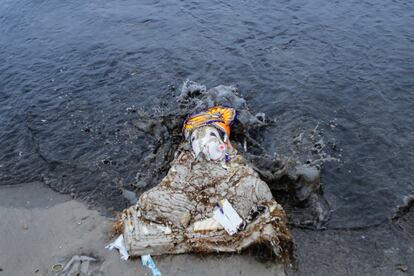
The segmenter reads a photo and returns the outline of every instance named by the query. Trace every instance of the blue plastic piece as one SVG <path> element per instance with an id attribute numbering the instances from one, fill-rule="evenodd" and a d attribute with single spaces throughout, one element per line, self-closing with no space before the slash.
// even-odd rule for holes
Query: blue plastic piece
<path id="1" fill-rule="evenodd" d="M 161 276 L 161 274 L 152 258 L 151 257 L 150 255 L 145 255 L 141 256 L 142 265 L 149 267 L 152 271 L 153 276 Z"/>

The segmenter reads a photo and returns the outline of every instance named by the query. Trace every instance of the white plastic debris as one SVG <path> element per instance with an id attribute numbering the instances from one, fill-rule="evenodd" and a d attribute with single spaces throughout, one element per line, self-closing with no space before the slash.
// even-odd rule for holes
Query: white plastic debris
<path id="1" fill-rule="evenodd" d="M 80 256 L 76 255 L 71 258 L 71 260 L 64 266 L 66 267 L 62 268 L 62 264 L 59 263 L 52 266 L 52 270 L 56 273 L 58 273 L 54 275 L 59 276 L 81 275 L 90 275 L 91 271 L 89 271 L 89 266 L 90 262 L 94 262 L 97 261 L 96 259 L 91 257 L 85 256 Z"/>
<path id="2" fill-rule="evenodd" d="M 226 199 L 222 201 L 220 206 L 214 210 L 214 214 L 213 218 L 221 224 L 225 229 L 228 233 L 230 235 L 237 233 L 239 225 L 243 222 L 239 215 L 237 213 L 227 199 Z"/>
<path id="3" fill-rule="evenodd" d="M 121 234 L 115 241 L 107 245 L 105 248 L 111 250 L 114 248 L 118 249 L 121 255 L 121 259 L 123 260 L 127 260 L 129 257 L 129 255 L 125 245 L 123 235 Z"/>
<path id="4" fill-rule="evenodd" d="M 152 258 L 151 257 L 150 255 L 145 255 L 141 256 L 142 265 L 149 267 L 151 269 L 153 276 L 161 276 L 161 274 Z"/>
<path id="5" fill-rule="evenodd" d="M 222 230 L 220 223 L 213 218 L 208 218 L 208 219 L 197 221 L 194 224 L 194 229 L 193 231 L 197 233 L 198 232 L 206 232 L 213 231 L 217 230 L 221 228 Z"/>

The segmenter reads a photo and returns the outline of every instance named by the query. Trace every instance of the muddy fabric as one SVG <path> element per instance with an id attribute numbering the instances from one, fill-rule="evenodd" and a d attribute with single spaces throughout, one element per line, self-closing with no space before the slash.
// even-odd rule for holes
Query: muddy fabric
<path id="1" fill-rule="evenodd" d="M 189 151 L 182 151 L 172 163 L 169 172 L 159 185 L 142 194 L 137 204 L 124 211 L 123 216 L 125 242 L 131 256 L 173 254 L 188 252 L 238 252 L 254 244 L 266 244 L 278 258 L 284 259 L 289 255 L 287 251 L 291 242 L 291 237 L 286 224 L 286 216 L 284 210 L 273 198 L 270 190 L 266 183 L 261 180 L 253 169 L 246 164 L 242 156 L 234 154 L 229 162 L 211 162 L 203 160 L 196 160 Z M 212 217 L 216 203 L 223 199 L 227 199 L 243 220 L 248 220 L 246 228 L 231 236 L 223 229 L 202 233 L 194 232 L 195 223 Z M 261 206 L 263 211 L 251 218 L 252 210 L 257 210 L 257 206 Z"/>

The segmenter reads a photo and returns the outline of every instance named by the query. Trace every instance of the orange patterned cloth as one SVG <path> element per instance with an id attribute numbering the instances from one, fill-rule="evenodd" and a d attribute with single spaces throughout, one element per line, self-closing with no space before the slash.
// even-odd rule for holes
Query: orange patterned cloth
<path id="1" fill-rule="evenodd" d="M 236 117 L 236 113 L 235 109 L 226 107 L 218 106 L 210 108 L 207 111 L 192 115 L 189 116 L 184 123 L 183 131 L 185 138 L 188 138 L 192 131 L 197 128 L 208 125 L 212 125 L 225 133 L 230 138 L 230 127 Z"/>

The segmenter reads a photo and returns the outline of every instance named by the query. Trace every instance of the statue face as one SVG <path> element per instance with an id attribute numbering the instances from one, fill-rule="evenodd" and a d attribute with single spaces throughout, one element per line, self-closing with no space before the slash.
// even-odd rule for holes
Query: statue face
<path id="1" fill-rule="evenodd" d="M 215 127 L 209 126 L 205 126 L 195 129 L 191 134 L 190 138 L 192 150 L 195 157 L 196 158 L 200 156 L 204 156 L 207 160 L 216 161 L 225 160 L 226 148 L 226 144 L 224 143 L 220 133 Z"/>

